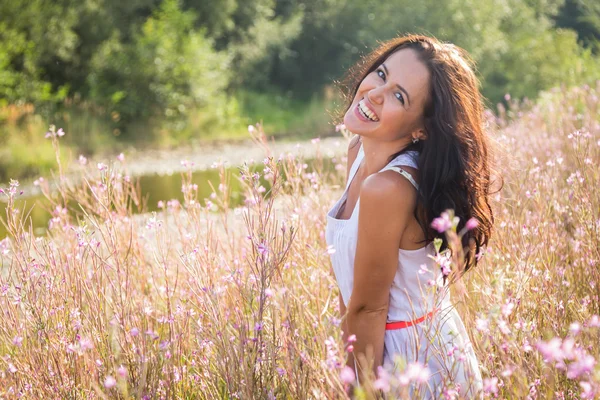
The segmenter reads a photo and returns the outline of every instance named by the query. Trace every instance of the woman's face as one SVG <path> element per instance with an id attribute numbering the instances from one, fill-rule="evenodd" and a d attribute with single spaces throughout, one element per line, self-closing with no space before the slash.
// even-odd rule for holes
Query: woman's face
<path id="1" fill-rule="evenodd" d="M 391 141 L 406 137 L 408 141 L 415 137 L 424 138 L 424 132 L 418 130 L 423 128 L 423 112 L 428 93 L 430 75 L 426 66 L 418 59 L 416 51 L 406 48 L 397 51 L 389 56 L 382 64 L 364 78 L 359 87 L 351 106 L 344 116 L 344 123 L 347 129 L 353 133 L 363 136 L 377 138 L 384 141 Z M 365 116 L 364 108 L 368 109 Z"/>

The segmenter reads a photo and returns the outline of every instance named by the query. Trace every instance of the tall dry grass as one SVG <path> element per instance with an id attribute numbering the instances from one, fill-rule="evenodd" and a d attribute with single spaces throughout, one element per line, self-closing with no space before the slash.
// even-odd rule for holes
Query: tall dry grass
<path id="1" fill-rule="evenodd" d="M 18 181 L 2 191 L 10 203 L 4 220 L 10 235 L 0 243 L 1 272 L 0 277 L 0 396 L 7 398 L 118 398 L 281 399 L 344 398 L 352 379 L 344 368 L 346 343 L 342 343 L 337 289 L 330 271 L 329 252 L 324 240 L 325 213 L 344 187 L 346 155 L 333 155 L 334 171 L 329 173 L 318 160 L 311 173 L 301 156 L 271 154 L 261 129 L 252 134 L 267 153 L 262 173 L 252 173 L 246 164 L 237 177 L 228 176 L 220 164 L 221 182 L 209 199 L 199 199 L 189 171 L 182 175 L 183 202 L 165 199 L 159 212 L 148 215 L 139 184 L 114 167 L 99 164 L 89 168 L 79 184 L 71 184 L 59 169 L 58 193 L 50 193 L 46 181 L 38 181 L 53 207 L 48 235 L 35 238 L 26 217 L 28 210 L 14 210 L 14 199 L 19 196 Z M 599 279 L 600 247 L 600 134 L 599 85 L 551 92 L 536 105 L 513 104 L 498 117 L 488 114 L 490 133 L 503 149 L 499 163 L 506 185 L 493 199 L 497 229 L 479 266 L 464 277 L 465 294 L 454 296 L 482 366 L 486 398 L 593 398 L 600 389 L 600 376 L 597 364 L 600 323 Z M 229 179 L 241 179 L 246 206 L 232 210 L 230 206 Z M 389 394 L 406 392 L 407 379 L 380 376 L 378 387 Z M 49 135 L 58 154 L 60 149 L 56 130 Z M 358 389 L 356 398 L 369 398 L 368 393 Z M 443 395 L 453 398 L 450 386 Z"/>

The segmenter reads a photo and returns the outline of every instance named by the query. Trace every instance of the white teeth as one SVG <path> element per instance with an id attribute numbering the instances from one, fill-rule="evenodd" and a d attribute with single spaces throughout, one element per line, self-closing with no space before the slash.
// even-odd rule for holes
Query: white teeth
<path id="1" fill-rule="evenodd" d="M 365 116 L 369 119 L 375 122 L 379 120 L 378 119 L 372 111 L 364 104 L 364 100 L 362 100 L 358 103 L 359 109 L 362 113 Z"/>

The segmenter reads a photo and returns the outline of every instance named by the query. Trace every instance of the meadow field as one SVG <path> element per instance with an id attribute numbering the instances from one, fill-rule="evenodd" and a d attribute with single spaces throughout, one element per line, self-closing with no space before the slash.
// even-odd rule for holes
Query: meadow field
<path id="1" fill-rule="evenodd" d="M 337 165 L 333 170 L 320 169 L 318 159 L 312 172 L 307 172 L 303 158 L 292 153 L 270 154 L 260 125 L 249 132 L 268 154 L 261 172 L 251 172 L 245 164 L 236 176 L 221 173 L 221 183 L 208 198 L 199 198 L 189 172 L 182 173 L 183 202 L 164 198 L 159 212 L 145 213 L 139 185 L 116 166 L 92 163 L 75 185 L 66 178 L 57 154 L 58 193 L 50 193 L 47 180 L 37 181 L 53 206 L 47 235 L 37 237 L 32 233 L 24 211 L 11 206 L 21 193 L 17 180 L 1 190 L 9 205 L 3 220 L 9 234 L 0 244 L 0 398 L 53 399 L 99 398 L 144 399 L 343 399 L 355 376 L 344 367 L 347 345 L 342 341 L 337 288 L 333 277 L 324 236 L 326 212 L 342 192 L 346 176 L 345 145 L 330 161 Z M 547 91 L 534 104 L 509 101 L 509 108 L 486 112 L 487 129 L 497 147 L 496 162 L 505 185 L 492 197 L 496 229 L 479 265 L 453 286 L 453 298 L 469 332 L 481 364 L 486 398 L 521 399 L 590 399 L 600 396 L 600 297 L 600 80 L 597 85 Z M 379 375 L 373 384 L 390 397 L 406 398 L 408 387 L 419 383 L 413 367 L 400 361 L 398 375 Z M 231 208 L 228 200 L 231 179 L 240 180 L 245 198 L 244 207 Z M 58 153 L 61 138 L 57 127 L 47 135 Z M 451 383 L 444 390 L 445 399 L 457 398 Z M 356 398 L 372 398 L 371 394 L 358 389 Z"/>

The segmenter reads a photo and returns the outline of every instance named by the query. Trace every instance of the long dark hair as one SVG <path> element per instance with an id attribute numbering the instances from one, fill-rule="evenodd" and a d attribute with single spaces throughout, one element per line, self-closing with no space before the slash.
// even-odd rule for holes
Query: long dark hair
<path id="1" fill-rule="evenodd" d="M 452 209 L 460 219 L 457 229 L 461 230 L 472 216 L 478 220 L 478 226 L 464 234 L 462 242 L 465 253 L 465 263 L 462 267 L 461 275 L 477 263 L 481 247 L 488 244 L 495 221 L 489 200 L 491 181 L 491 152 L 489 139 L 484 129 L 483 114 L 483 99 L 479 90 L 480 83 L 473 71 L 474 63 L 465 50 L 449 43 L 443 43 L 434 38 L 421 35 L 409 35 L 390 40 L 381 44 L 352 67 L 341 81 L 336 83 L 340 86 L 346 102 L 345 109 L 339 114 L 340 121 L 351 105 L 362 81 L 394 52 L 406 48 L 415 49 L 420 60 L 430 71 L 430 82 L 428 100 L 424 109 L 424 123 L 427 139 L 413 143 L 391 156 L 389 162 L 402 153 L 412 150 L 420 152 L 417 163 L 420 175 L 419 196 L 414 214 L 424 233 L 426 244 L 439 237 L 442 241 L 441 251 L 448 247 L 446 236 L 431 228 L 432 221 L 447 209 Z"/>

